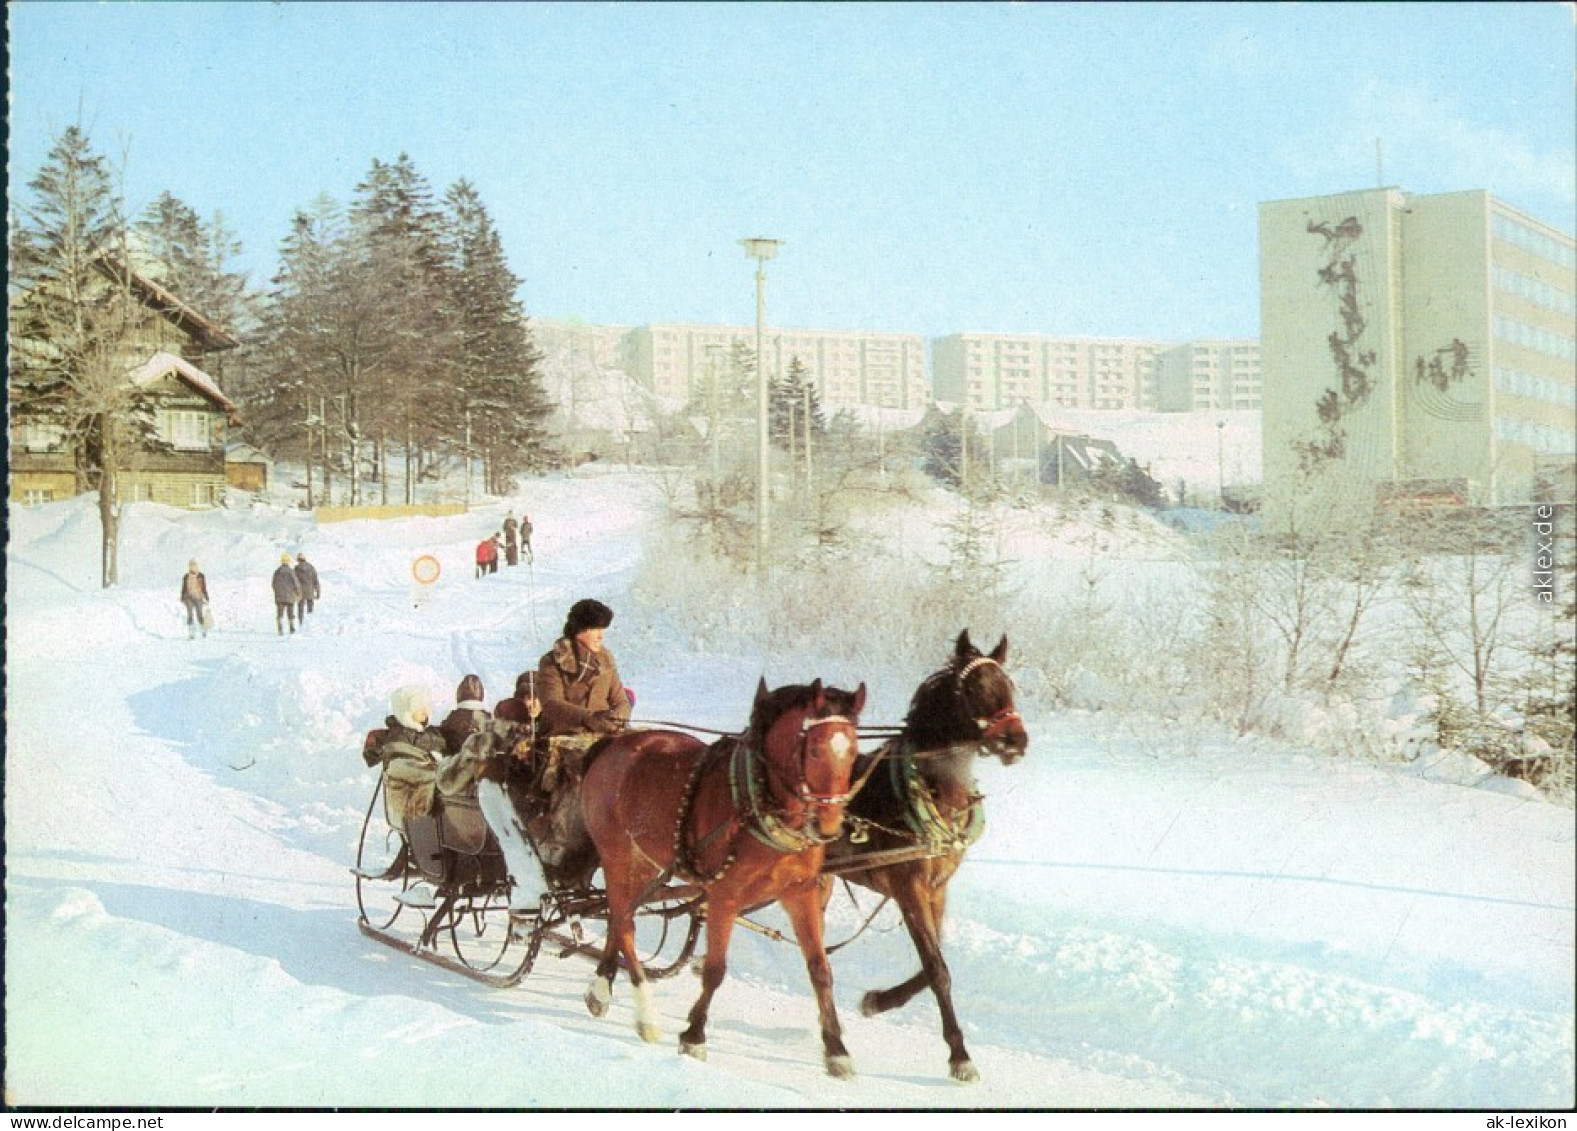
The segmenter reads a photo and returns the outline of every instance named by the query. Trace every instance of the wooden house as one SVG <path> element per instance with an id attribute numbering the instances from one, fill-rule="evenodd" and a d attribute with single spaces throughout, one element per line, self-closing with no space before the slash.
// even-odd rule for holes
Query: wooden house
<path id="1" fill-rule="evenodd" d="M 137 326 L 128 348 L 127 382 L 138 387 L 152 405 L 155 440 L 134 450 L 119 473 L 120 498 L 124 502 L 153 501 L 181 507 L 209 507 L 222 501 L 227 482 L 225 452 L 230 427 L 239 423 L 239 411 L 203 365 L 240 343 L 226 331 L 145 275 L 106 258 L 98 264 L 105 286 L 125 286 L 146 314 Z M 9 425 L 9 497 L 12 503 L 26 505 L 72 497 L 92 488 L 92 471 L 77 444 L 58 423 L 29 413 L 13 399 Z M 13 341 L 13 352 L 48 354 L 48 341 Z M 24 305 L 29 299 L 23 294 L 12 301 Z"/>

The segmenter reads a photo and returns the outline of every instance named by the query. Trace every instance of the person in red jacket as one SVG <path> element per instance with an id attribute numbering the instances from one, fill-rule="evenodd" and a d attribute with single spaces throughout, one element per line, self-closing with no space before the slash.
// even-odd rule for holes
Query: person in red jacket
<path id="1" fill-rule="evenodd" d="M 477 546 L 475 558 L 476 562 L 476 576 L 479 578 L 496 571 L 498 548 L 497 535 L 481 541 Z"/>

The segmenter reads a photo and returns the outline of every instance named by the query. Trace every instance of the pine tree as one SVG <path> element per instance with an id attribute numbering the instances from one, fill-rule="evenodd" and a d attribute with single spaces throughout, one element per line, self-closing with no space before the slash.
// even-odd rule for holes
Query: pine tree
<path id="1" fill-rule="evenodd" d="M 403 152 L 391 165 L 375 159 L 367 177 L 357 188 L 357 198 L 352 210 L 358 255 L 363 258 L 371 287 L 367 297 L 380 308 L 374 317 L 388 329 L 378 366 L 366 375 L 376 400 L 363 406 L 367 434 L 374 444 L 384 500 L 388 501 L 387 455 L 391 442 L 398 441 L 406 453 L 405 495 L 412 499 L 417 449 L 433 447 L 444 433 L 453 433 L 453 411 L 457 401 L 454 361 L 459 342 L 458 315 L 451 302 L 454 286 L 449 276 L 443 238 L 443 217 L 430 186 Z"/>
<path id="2" fill-rule="evenodd" d="M 804 362 L 796 355 L 791 358 L 789 369 L 782 379 L 771 383 L 769 404 L 769 431 L 774 441 L 782 448 L 803 451 L 807 401 L 809 405 L 810 434 L 818 441 L 826 437 L 826 424 L 818 393 L 810 382 Z"/>
<path id="3" fill-rule="evenodd" d="M 293 423 L 300 426 L 305 441 L 309 419 L 317 422 L 320 453 L 338 449 L 343 455 L 351 504 L 361 503 L 365 444 L 389 424 L 389 373 L 407 340 L 401 307 L 390 294 L 394 282 L 379 270 L 380 260 L 373 246 L 347 221 L 339 205 L 325 195 L 308 212 L 298 213 L 284 242 L 266 332 L 266 365 L 248 400 L 250 419 L 265 418 L 272 436 L 288 445 Z M 268 405 L 266 412 L 255 411 L 258 404 Z"/>
<path id="4" fill-rule="evenodd" d="M 474 436 L 480 441 L 488 489 L 495 494 L 507 493 L 517 472 L 542 467 L 553 454 L 544 424 L 552 408 L 542 388 L 540 373 L 541 355 L 534 344 L 518 293 L 520 282 L 508 266 L 496 227 L 473 185 L 462 179 L 446 193 L 445 246 L 458 341 L 454 357 L 455 388 L 461 409 L 469 413 Z"/>
<path id="5" fill-rule="evenodd" d="M 135 224 L 138 269 L 194 309 L 243 342 L 242 348 L 203 356 L 198 363 L 227 385 L 227 377 L 237 378 L 249 359 L 246 340 L 255 337 L 262 318 L 261 297 L 253 290 L 245 273 L 232 269 L 232 260 L 241 253 L 241 246 L 221 212 L 205 223 L 192 208 L 166 191 L 149 206 Z"/>

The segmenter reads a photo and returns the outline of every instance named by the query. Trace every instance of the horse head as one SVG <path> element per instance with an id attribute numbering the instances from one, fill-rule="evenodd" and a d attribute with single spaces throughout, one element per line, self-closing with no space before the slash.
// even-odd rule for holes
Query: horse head
<path id="1" fill-rule="evenodd" d="M 1006 766 L 1020 759 L 1027 751 L 1028 737 L 1014 699 L 1014 685 L 1003 667 L 1008 654 L 1008 640 L 1004 634 L 990 654 L 983 653 L 971 642 L 967 628 L 960 633 L 947 666 L 924 682 L 912 702 L 905 727 L 918 749 L 970 748 L 999 758 Z"/>
<path id="2" fill-rule="evenodd" d="M 768 692 L 764 679 L 759 685 L 750 728 L 757 738 L 772 789 L 787 813 L 808 813 L 819 839 L 831 840 L 840 833 L 858 749 L 857 721 L 867 699 L 864 682 L 853 692 L 826 686 L 818 679 L 811 685 L 792 685 Z"/>

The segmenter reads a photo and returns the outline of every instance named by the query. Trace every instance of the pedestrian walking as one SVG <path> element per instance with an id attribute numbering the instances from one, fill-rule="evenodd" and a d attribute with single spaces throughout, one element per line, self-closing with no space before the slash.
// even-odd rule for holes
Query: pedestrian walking
<path id="1" fill-rule="evenodd" d="M 518 524 L 511 510 L 506 516 L 503 526 L 504 539 L 503 544 L 507 564 L 512 567 L 518 564 L 519 558 Z"/>
<path id="2" fill-rule="evenodd" d="M 315 610 L 315 600 L 321 596 L 318 574 L 314 566 L 306 560 L 304 553 L 298 553 L 293 571 L 300 591 L 300 597 L 297 607 L 297 619 L 304 626 L 305 615 Z"/>
<path id="3" fill-rule="evenodd" d="M 194 559 L 189 561 L 188 572 L 183 575 L 180 591 L 180 600 L 186 611 L 189 640 L 195 638 L 199 627 L 205 638 L 212 622 L 206 578 L 199 570 L 198 562 Z"/>
<path id="4" fill-rule="evenodd" d="M 290 634 L 296 633 L 296 611 L 301 598 L 300 586 L 291 565 L 291 557 L 288 553 L 282 555 L 281 563 L 274 573 L 272 579 L 272 588 L 276 606 L 276 626 L 277 634 L 284 635 L 284 626 L 288 621 Z"/>

